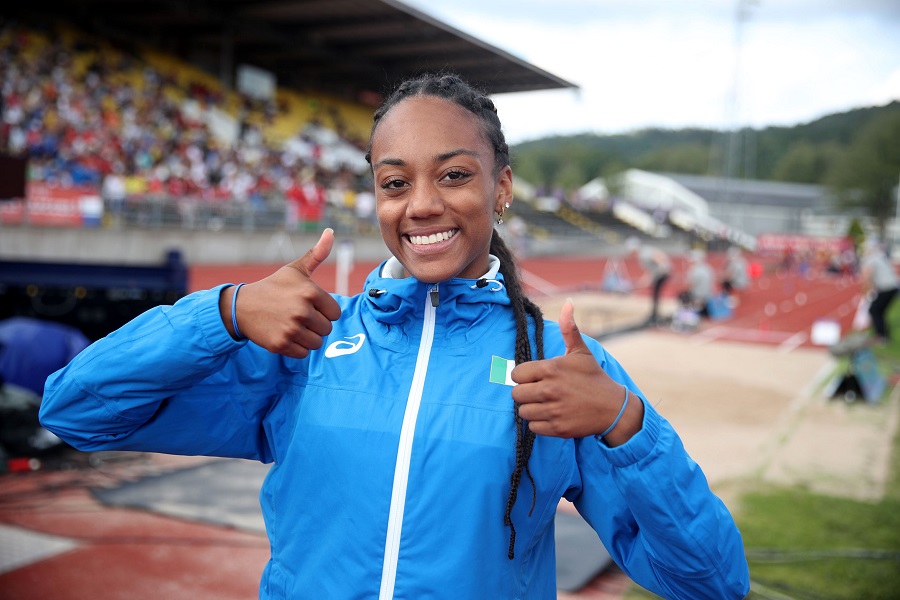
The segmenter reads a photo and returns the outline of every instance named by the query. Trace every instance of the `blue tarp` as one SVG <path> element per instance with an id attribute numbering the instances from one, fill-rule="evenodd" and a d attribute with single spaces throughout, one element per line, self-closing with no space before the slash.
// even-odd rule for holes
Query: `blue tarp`
<path id="1" fill-rule="evenodd" d="M 48 376 L 65 365 L 91 342 L 79 329 L 58 323 L 25 317 L 13 317 L 0 321 L 0 374 L 5 382 L 33 391 L 40 397 L 43 393 L 44 384 Z"/>

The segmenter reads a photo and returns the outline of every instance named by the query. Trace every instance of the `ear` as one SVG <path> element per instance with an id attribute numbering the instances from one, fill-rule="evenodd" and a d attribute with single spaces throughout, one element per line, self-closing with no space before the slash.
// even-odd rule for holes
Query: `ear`
<path id="1" fill-rule="evenodd" d="M 512 169 L 508 164 L 497 174 L 496 189 L 497 195 L 494 212 L 502 214 L 513 201 L 512 178 Z"/>

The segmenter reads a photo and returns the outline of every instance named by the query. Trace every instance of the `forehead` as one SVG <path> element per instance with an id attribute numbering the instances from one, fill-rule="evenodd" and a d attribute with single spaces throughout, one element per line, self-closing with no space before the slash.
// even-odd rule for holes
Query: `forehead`
<path id="1" fill-rule="evenodd" d="M 388 111 L 381 119 L 373 134 L 371 147 L 373 156 L 379 153 L 395 153 L 432 148 L 438 151 L 444 151 L 448 149 L 476 149 L 481 153 L 488 153 L 490 148 L 480 120 L 477 115 L 453 102 L 432 96 L 416 96 L 402 100 Z M 484 157 L 492 159 L 492 154 Z"/>

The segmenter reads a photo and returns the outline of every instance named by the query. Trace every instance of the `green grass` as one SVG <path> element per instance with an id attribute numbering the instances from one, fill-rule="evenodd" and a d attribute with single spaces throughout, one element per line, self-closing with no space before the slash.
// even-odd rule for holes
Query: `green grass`
<path id="1" fill-rule="evenodd" d="M 749 490 L 742 495 L 735 517 L 743 536 L 752 582 L 750 600 L 783 600 L 787 598 L 800 600 L 895 600 L 900 597 L 900 434 L 893 441 L 890 479 L 886 485 L 884 498 L 876 502 L 864 502 L 816 494 L 799 487 L 775 487 L 745 482 Z M 900 373 L 900 300 L 896 300 L 889 311 L 888 321 L 895 338 L 889 345 L 873 349 L 881 370 L 890 381 Z M 633 584 L 626 597 L 630 600 L 657 597 Z"/>
<path id="2" fill-rule="evenodd" d="M 737 520 L 743 536 L 754 587 L 750 598 L 779 597 L 773 591 L 798 599 L 897 599 L 900 588 L 900 485 L 898 476 L 897 444 L 895 440 L 893 465 L 894 475 L 889 496 L 875 504 L 818 495 L 796 487 L 755 491 L 744 495 Z"/>
<path id="3" fill-rule="evenodd" d="M 900 436 L 896 436 L 893 443 L 891 475 L 884 498 L 877 502 L 865 502 L 825 496 L 797 487 L 759 487 L 742 495 L 739 512 L 735 516 L 743 537 L 752 580 L 750 600 L 793 598 L 799 600 L 896 600 L 900 595 Z M 631 600 L 657 597 L 633 584 L 626 597 Z"/>

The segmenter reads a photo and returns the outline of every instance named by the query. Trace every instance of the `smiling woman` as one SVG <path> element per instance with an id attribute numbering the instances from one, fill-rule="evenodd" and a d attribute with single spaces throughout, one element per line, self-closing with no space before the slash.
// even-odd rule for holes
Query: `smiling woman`
<path id="1" fill-rule="evenodd" d="M 303 256 L 259 281 L 195 292 L 171 306 L 155 308 L 97 342 L 48 379 L 41 415 L 43 425 L 82 450 L 116 449 L 238 457 L 273 463 L 260 496 L 272 552 L 260 588 L 260 598 L 555 598 L 554 517 L 561 498 L 569 499 L 595 530 L 617 564 L 639 584 L 666 598 L 743 598 L 750 582 L 740 536 L 731 516 L 673 430 L 617 362 L 596 340 L 580 335 L 570 301 L 563 304 L 559 322 L 549 321 L 523 292 L 514 258 L 493 226 L 511 202 L 512 172 L 500 123 L 491 100 L 454 75 L 426 75 L 402 84 L 376 113 L 368 153 L 376 188 L 378 221 L 391 256 L 368 276 L 364 293 L 350 297 L 328 294 L 310 278 L 334 246 L 331 229 Z"/>
<path id="2" fill-rule="evenodd" d="M 440 282 L 457 276 L 475 279 L 488 271 L 488 254 L 495 213 L 500 214 L 512 198 L 512 171 L 508 165 L 497 165 L 494 153 L 479 121 L 469 117 L 472 113 L 453 102 L 432 96 L 418 96 L 396 105 L 382 115 L 378 115 L 368 154 L 374 172 L 378 218 L 383 238 L 389 250 L 412 276 L 427 282 Z"/>

